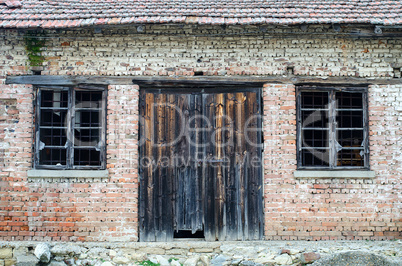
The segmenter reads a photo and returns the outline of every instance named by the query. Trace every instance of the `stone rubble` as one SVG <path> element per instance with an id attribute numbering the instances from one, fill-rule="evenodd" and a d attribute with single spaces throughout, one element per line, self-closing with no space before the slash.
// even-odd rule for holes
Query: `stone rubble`
<path id="1" fill-rule="evenodd" d="M 51 255 L 50 250 L 48 244 L 45 243 L 41 243 L 37 245 L 34 252 L 35 256 L 42 262 L 47 263 L 50 261 Z"/>
<path id="2" fill-rule="evenodd" d="M 196 242 L 144 243 L 119 243 L 115 242 L 97 243 L 49 243 L 27 242 L 0 242 L 0 266 L 40 266 L 113 266 L 117 265 L 132 266 L 136 265 L 157 266 L 210 266 L 243 265 L 255 266 L 266 265 L 292 265 L 296 266 L 308 264 L 323 265 L 332 259 L 346 254 L 350 257 L 359 256 L 355 254 L 365 254 L 364 257 L 376 261 L 387 262 L 383 265 L 402 265 L 402 240 L 396 241 L 317 241 L 313 242 L 303 241 L 256 241 L 234 242 Z"/>

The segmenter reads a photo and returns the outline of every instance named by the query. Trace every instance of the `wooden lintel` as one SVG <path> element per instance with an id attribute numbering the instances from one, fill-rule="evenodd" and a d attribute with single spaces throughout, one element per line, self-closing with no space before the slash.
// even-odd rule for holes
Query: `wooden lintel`
<path id="1" fill-rule="evenodd" d="M 323 85 L 345 85 L 349 86 L 354 85 L 364 86 L 369 85 L 391 85 L 402 84 L 402 78 L 369 78 L 338 77 L 292 76 L 184 76 L 180 77 L 176 76 L 157 76 L 159 77 L 151 76 L 78 76 L 56 75 L 28 75 L 24 76 L 8 76 L 6 80 L 6 84 L 21 84 L 44 85 L 57 85 L 76 86 L 82 84 L 107 85 L 130 85 L 135 84 L 146 87 L 189 86 L 215 86 L 219 85 L 226 86 L 241 85 L 252 86 L 261 86 L 265 83 L 291 84 L 300 85 L 310 84 Z"/>

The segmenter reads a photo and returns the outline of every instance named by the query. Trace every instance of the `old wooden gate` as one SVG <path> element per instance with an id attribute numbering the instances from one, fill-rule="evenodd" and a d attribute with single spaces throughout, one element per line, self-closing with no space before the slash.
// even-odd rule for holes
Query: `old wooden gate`
<path id="1" fill-rule="evenodd" d="M 222 91 L 215 89 L 167 90 L 145 89 L 140 92 L 140 211 L 139 216 L 141 241 L 172 241 L 175 233 L 184 231 L 193 233 L 202 232 L 207 241 L 224 240 L 254 240 L 261 239 L 263 234 L 263 198 L 261 156 L 262 151 L 260 89 L 234 89 Z"/>

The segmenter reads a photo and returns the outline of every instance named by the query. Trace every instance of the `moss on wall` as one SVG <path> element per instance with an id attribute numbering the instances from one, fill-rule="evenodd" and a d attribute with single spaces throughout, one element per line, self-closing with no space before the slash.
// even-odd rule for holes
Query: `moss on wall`
<path id="1" fill-rule="evenodd" d="M 45 61 L 45 57 L 42 55 L 42 51 L 46 44 L 46 32 L 30 31 L 24 35 L 25 46 L 27 53 L 29 64 L 29 66 L 34 67 L 40 67 L 42 66 L 44 61 Z"/>

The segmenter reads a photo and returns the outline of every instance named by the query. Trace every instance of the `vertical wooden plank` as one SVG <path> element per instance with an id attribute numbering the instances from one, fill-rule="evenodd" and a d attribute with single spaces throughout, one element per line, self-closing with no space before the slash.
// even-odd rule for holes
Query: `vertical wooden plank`
<path id="1" fill-rule="evenodd" d="M 225 119 L 224 123 L 225 129 L 224 136 L 225 148 L 224 146 L 226 160 L 225 167 L 225 178 L 226 188 L 225 186 L 226 199 L 225 203 L 226 207 L 226 240 L 237 240 L 238 238 L 237 234 L 236 213 L 236 202 L 237 204 L 236 195 L 236 189 L 235 182 L 236 184 L 235 164 L 234 139 L 234 94 L 230 93 L 225 94 Z"/>
<path id="2" fill-rule="evenodd" d="M 219 239 L 226 239 L 226 213 L 225 209 L 226 205 L 225 203 L 226 201 L 225 186 L 226 188 L 225 179 L 225 174 L 221 161 L 225 159 L 225 156 L 223 146 L 223 131 L 224 101 L 224 97 L 222 93 L 220 93 L 215 95 L 215 156 L 214 160 L 218 161 L 215 163 L 216 171 L 215 181 L 216 187 L 216 199 L 215 218 L 215 222 L 217 229 Z"/>
<path id="3" fill-rule="evenodd" d="M 194 120 L 196 133 L 194 142 L 195 146 L 194 162 L 196 181 L 195 186 L 196 210 L 195 208 L 196 216 L 196 220 L 194 225 L 197 230 L 203 230 L 204 219 L 203 214 L 203 181 L 202 164 L 198 162 L 200 159 L 204 159 L 204 149 L 203 144 L 204 144 L 202 128 L 203 127 L 202 110 L 202 96 L 198 93 L 195 97 L 195 110 L 194 114 L 196 117 Z"/>
<path id="4" fill-rule="evenodd" d="M 169 145 L 169 141 L 168 141 L 170 130 L 171 125 L 169 119 L 169 104 L 168 99 L 169 99 L 167 94 L 162 94 L 162 125 L 160 145 L 161 145 L 161 156 L 160 160 L 161 164 L 160 187 L 161 209 L 161 238 L 165 241 L 173 241 L 173 224 L 172 201 L 172 195 L 170 189 L 170 178 L 169 155 L 171 147 Z"/>
<path id="5" fill-rule="evenodd" d="M 259 100 L 257 97 L 257 93 L 253 92 L 247 92 L 247 96 L 246 117 L 248 117 L 248 121 L 247 126 L 251 129 L 247 131 L 247 140 L 246 146 L 248 157 L 247 169 L 248 185 L 248 217 L 248 240 L 254 240 L 259 239 L 261 224 L 260 219 L 261 215 L 262 199 L 260 196 L 262 192 L 262 184 L 260 167 L 256 167 L 250 162 L 261 157 L 260 156 L 259 144 L 261 141 L 261 136 L 257 130 L 260 120 L 258 115 L 259 109 Z"/>
<path id="6" fill-rule="evenodd" d="M 213 134 L 214 130 L 214 114 L 215 110 L 214 103 L 214 95 L 208 94 L 203 94 L 203 112 L 206 119 L 205 123 L 206 123 L 204 132 L 203 137 L 206 145 L 205 150 L 205 160 L 203 164 L 204 186 L 205 188 L 204 193 L 204 236 L 207 241 L 213 241 L 217 240 L 215 224 L 215 193 L 216 189 L 215 182 L 215 170 L 207 161 L 211 159 L 215 156 L 215 151 L 213 143 L 214 143 L 215 139 Z"/>
<path id="7" fill-rule="evenodd" d="M 177 134 L 181 132 L 177 133 L 176 124 L 176 96 L 173 94 L 169 94 L 166 101 L 167 105 L 166 126 L 167 130 L 166 151 L 166 157 L 169 158 L 169 165 L 167 170 L 167 174 L 166 181 L 167 182 L 165 192 L 168 196 L 166 200 L 166 210 L 167 214 L 166 221 L 166 226 L 165 228 L 167 237 L 167 241 L 173 240 L 174 228 L 175 206 L 174 201 L 175 203 L 174 183 L 175 177 L 174 173 L 175 169 L 175 142 Z"/>
<path id="8" fill-rule="evenodd" d="M 140 127 L 142 135 L 144 138 L 144 143 L 140 150 L 140 155 L 142 160 L 141 171 L 142 174 L 140 184 L 140 202 L 141 206 L 140 221 L 140 237 L 141 241 L 156 241 L 155 237 L 153 213 L 153 188 L 152 162 L 148 160 L 152 159 L 153 131 L 152 115 L 153 113 L 152 109 L 154 101 L 154 97 L 153 94 L 142 91 L 142 97 L 141 116 L 143 123 Z"/>
<path id="9" fill-rule="evenodd" d="M 245 179 L 245 167 L 244 163 L 245 157 L 245 148 L 244 127 L 246 122 L 245 117 L 245 104 L 246 98 L 244 93 L 239 92 L 235 94 L 235 135 L 235 145 L 236 167 L 237 179 L 236 177 L 237 201 L 237 208 L 236 215 L 238 235 L 238 240 L 245 240 L 245 236 L 246 214 L 246 189 L 247 183 Z"/>

